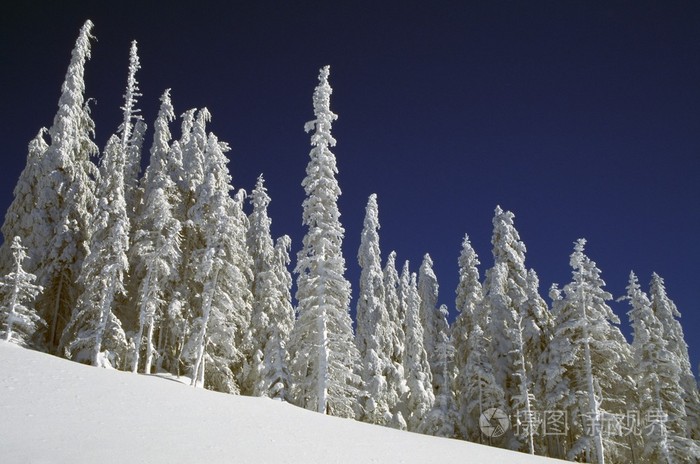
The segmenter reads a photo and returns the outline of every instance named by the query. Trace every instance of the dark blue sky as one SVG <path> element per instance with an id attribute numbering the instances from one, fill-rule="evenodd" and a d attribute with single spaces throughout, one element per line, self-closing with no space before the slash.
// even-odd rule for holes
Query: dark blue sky
<path id="1" fill-rule="evenodd" d="M 527 264 L 539 273 L 543 297 L 552 282 L 567 283 L 571 277 L 568 258 L 577 237 L 588 239 L 588 255 L 598 263 L 611 293 L 622 296 L 630 270 L 636 271 L 645 289 L 654 270 L 666 279 L 667 290 L 681 312 L 695 367 L 700 360 L 700 342 L 692 337 L 700 326 L 699 283 L 700 244 L 700 4 L 694 1 L 368 2 L 188 2 L 187 6 L 118 2 L 23 2 L 4 9 L 0 22 L 1 101 L 0 130 L 6 172 L 0 188 L 0 209 L 4 211 L 26 156 L 26 145 L 40 127 L 51 125 L 72 45 L 85 18 L 95 22 L 93 57 L 87 68 L 87 96 L 97 99 L 93 111 L 100 147 L 119 124 L 130 40 L 138 39 L 142 68 L 138 76 L 143 95 L 139 106 L 151 126 L 162 91 L 170 86 L 177 114 L 193 107 L 208 107 L 213 115 L 211 130 L 232 145 L 230 166 L 235 186 L 249 190 L 262 172 L 273 200 L 270 208 L 274 235 L 291 234 L 294 255 L 301 246 L 302 181 L 310 147 L 302 124 L 312 118 L 311 96 L 320 66 L 331 64 L 332 108 L 340 116 L 334 127 L 342 197 L 340 201 L 349 278 L 355 287 L 359 273 L 355 259 L 367 196 L 378 193 L 383 255 L 396 248 L 400 260 L 410 259 L 416 271 L 425 252 L 432 254 L 440 284 L 440 302 L 453 306 L 461 239 L 468 232 L 482 261 L 481 275 L 491 264 L 491 220 L 496 204 L 516 213 L 516 225 L 528 249 Z M 627 304 L 612 304 L 624 321 Z"/>

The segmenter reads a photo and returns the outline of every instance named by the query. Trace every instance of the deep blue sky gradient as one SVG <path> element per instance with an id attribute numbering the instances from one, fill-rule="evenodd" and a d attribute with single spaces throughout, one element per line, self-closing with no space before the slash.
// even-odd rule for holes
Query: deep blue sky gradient
<path id="1" fill-rule="evenodd" d="M 0 187 L 0 210 L 5 211 L 26 156 L 26 145 L 40 127 L 51 125 L 71 50 L 81 25 L 88 17 L 95 22 L 93 56 L 87 67 L 87 96 L 97 99 L 92 111 L 101 148 L 119 124 L 130 40 L 138 39 L 142 68 L 138 75 L 143 95 L 139 105 L 151 127 L 162 91 L 170 87 L 177 114 L 193 107 L 208 107 L 214 118 L 209 128 L 232 146 L 230 167 L 236 187 L 251 190 L 259 173 L 264 173 L 272 200 L 273 234 L 291 234 L 294 256 L 301 246 L 302 181 L 310 147 L 302 124 L 313 117 L 311 99 L 320 66 L 331 64 L 332 108 L 340 116 L 333 129 L 338 163 L 348 276 L 356 287 L 359 274 L 356 255 L 367 196 L 378 193 L 383 256 L 393 249 L 417 271 L 424 252 L 432 255 L 440 285 L 440 302 L 453 308 L 461 239 L 468 232 L 482 262 L 481 273 L 492 265 L 490 238 L 492 213 L 497 204 L 516 213 L 516 226 L 528 249 L 527 264 L 538 272 L 544 297 L 553 281 L 565 285 L 571 277 L 568 259 L 577 238 L 586 237 L 589 256 L 597 262 L 612 294 L 623 296 L 630 270 L 636 271 L 645 289 L 654 270 L 665 278 L 669 294 L 679 307 L 694 366 L 700 362 L 700 343 L 695 336 L 700 326 L 699 282 L 700 236 L 700 3 L 688 1 L 301 2 L 195 2 L 179 6 L 141 2 L 24 2 L 4 7 L 0 20 L 0 138 L 3 142 L 4 177 Z M 624 321 L 627 303 L 612 304 Z"/>

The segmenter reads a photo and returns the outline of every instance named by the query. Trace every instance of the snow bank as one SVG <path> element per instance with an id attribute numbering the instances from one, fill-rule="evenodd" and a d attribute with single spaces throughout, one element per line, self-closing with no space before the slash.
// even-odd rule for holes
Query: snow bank
<path id="1" fill-rule="evenodd" d="M 269 399 L 233 396 L 192 388 L 168 379 L 90 367 L 0 342 L 0 448 L 0 461 L 6 464 L 31 463 L 195 463 L 362 463 L 493 462 L 542 463 L 555 461 L 454 440 L 434 438 L 322 415 Z"/>

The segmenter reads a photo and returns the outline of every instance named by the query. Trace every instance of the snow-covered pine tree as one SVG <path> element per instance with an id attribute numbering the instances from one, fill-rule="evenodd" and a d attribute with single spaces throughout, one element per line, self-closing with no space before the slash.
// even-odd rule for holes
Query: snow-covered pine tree
<path id="1" fill-rule="evenodd" d="M 404 430 L 406 426 L 402 401 L 407 391 L 404 367 L 405 341 L 404 323 L 405 319 L 405 309 L 401 304 L 401 300 L 399 296 L 400 279 L 396 267 L 396 254 L 393 250 L 389 255 L 383 271 L 383 280 L 385 291 L 385 303 L 390 323 L 390 338 L 391 344 L 389 357 L 390 361 L 387 376 L 388 402 L 390 411 L 392 415 L 392 427 Z"/>
<path id="2" fill-rule="evenodd" d="M 420 315 L 424 338 L 424 346 L 427 353 L 432 375 L 433 375 L 433 382 L 436 382 L 435 375 L 437 368 L 433 369 L 434 355 L 436 351 L 437 337 L 437 333 L 439 324 L 437 314 L 437 306 L 439 287 L 436 276 L 433 270 L 433 262 L 430 256 L 426 253 L 419 269 L 418 275 L 417 286 L 420 299 Z M 437 390 L 438 386 L 434 384 L 434 390 Z"/>
<path id="3" fill-rule="evenodd" d="M 192 384 L 227 393 L 238 393 L 239 389 L 232 366 L 238 361 L 241 355 L 236 343 L 236 334 L 242 330 L 244 324 L 240 312 L 244 306 L 248 288 L 246 280 L 237 265 L 237 255 L 243 251 L 239 246 L 241 235 L 245 238 L 245 230 L 239 230 L 231 216 L 233 198 L 228 194 L 232 188 L 230 175 L 227 168 L 228 159 L 223 155 L 229 147 L 210 133 L 205 147 L 203 173 L 204 182 L 198 186 L 195 204 L 191 210 L 192 220 L 201 232 L 204 239 L 204 247 L 193 250 L 192 255 L 196 282 L 202 289 L 190 339 L 186 351 L 193 361 Z"/>
<path id="4" fill-rule="evenodd" d="M 45 168 L 44 161 L 44 155 L 48 147 L 43 135 L 48 131 L 43 127 L 29 144 L 26 164 L 13 191 L 13 200 L 8 209 L 1 229 L 5 240 L 0 247 L 0 271 L 8 272 L 15 267 L 14 253 L 12 247 L 14 237 L 24 237 L 25 245 L 27 249 L 27 255 L 23 265 L 26 269 L 34 272 L 40 256 L 44 249 L 44 244 L 28 243 L 34 236 L 32 232 L 36 223 L 41 224 L 34 208 L 38 198 L 38 187 Z"/>
<path id="5" fill-rule="evenodd" d="M 509 278 L 509 268 L 507 262 L 498 262 L 488 272 L 486 301 L 491 312 L 490 324 L 492 341 L 498 340 L 497 346 L 502 349 L 506 346 L 510 347 L 509 351 L 495 353 L 492 360 L 494 366 L 498 365 L 501 375 L 506 375 L 501 380 L 501 385 L 505 394 L 506 406 L 518 424 L 518 428 L 506 430 L 505 441 L 506 446 L 533 454 L 534 450 L 534 436 L 536 429 L 534 413 L 536 409 L 534 405 L 534 385 L 530 369 L 524 356 L 528 349 L 523 332 L 525 319 L 520 312 L 520 308 L 527 300 L 523 300 L 519 306 L 513 307 L 509 294 L 518 294 L 520 289 L 514 290 L 513 280 Z M 502 318 L 496 322 L 493 318 Z"/>
<path id="6" fill-rule="evenodd" d="M 379 226 L 377 196 L 373 193 L 368 200 L 358 255 L 358 260 L 361 270 L 357 308 L 357 326 L 356 341 L 360 357 L 360 371 L 366 394 L 362 399 L 363 414 L 361 418 L 365 422 L 382 425 L 390 424 L 392 420 L 389 404 L 389 390 L 387 377 L 393 365 L 390 357 L 392 349 L 391 325 L 386 305 L 378 232 Z"/>
<path id="7" fill-rule="evenodd" d="M 663 279 L 654 272 L 650 285 L 650 295 L 652 308 L 655 315 L 660 321 L 663 327 L 664 337 L 667 343 L 667 349 L 674 354 L 680 366 L 679 382 L 683 390 L 683 396 L 687 417 L 686 423 L 687 427 L 686 437 L 700 442 L 700 395 L 698 391 L 698 385 L 692 370 L 690 363 L 687 344 L 686 344 L 682 327 L 678 319 L 681 315 L 673 301 L 668 297 Z"/>
<path id="8" fill-rule="evenodd" d="M 410 412 L 408 403 L 410 391 L 408 387 L 408 378 L 409 374 L 408 369 L 408 322 L 407 318 L 409 302 L 411 297 L 411 279 L 410 262 L 406 260 L 402 268 L 399 280 L 397 294 L 399 302 L 398 310 L 401 321 L 401 325 L 404 335 L 404 349 L 402 355 L 404 378 L 406 385 L 403 395 L 400 397 L 399 410 L 407 425 Z M 417 317 L 420 322 L 420 311 Z"/>
<path id="9" fill-rule="evenodd" d="M 454 348 L 446 330 L 441 330 L 438 334 L 433 357 L 434 365 L 437 369 L 438 382 L 433 409 L 429 413 L 425 419 L 422 428 L 424 433 L 436 436 L 451 438 L 455 437 L 458 421 L 456 405 L 452 388 L 454 381 Z M 448 311 L 446 305 L 441 305 L 439 311 L 444 319 L 444 327 L 447 327 L 447 319 Z"/>
<path id="10" fill-rule="evenodd" d="M 322 413 L 346 417 L 356 417 L 359 377 L 355 372 L 359 357 L 354 341 L 352 322 L 349 314 L 350 284 L 344 276 L 345 262 L 342 253 L 343 228 L 341 224 L 337 201 L 341 193 L 335 175 L 337 171 L 335 156 L 329 149 L 337 143 L 331 134 L 332 122 L 338 117 L 330 109 L 331 88 L 328 82 L 329 66 L 321 69 L 313 100 L 315 119 L 305 125 L 306 131 L 312 131 L 310 159 L 302 185 L 307 196 L 303 204 L 303 224 L 308 228 L 303 240 L 303 247 L 298 256 L 296 271 L 298 275 L 297 284 L 298 317 L 290 341 L 290 348 L 295 357 L 290 361 L 293 381 L 293 400 L 297 405 Z"/>
<path id="11" fill-rule="evenodd" d="M 203 108 L 195 112 L 190 110 L 183 114 L 182 133 L 180 142 L 183 150 L 183 164 L 185 188 L 192 194 L 196 194 L 198 188 L 204 180 L 206 159 L 205 158 L 205 152 L 207 148 L 208 139 L 206 126 L 211 120 L 211 114 L 207 108 Z"/>
<path id="12" fill-rule="evenodd" d="M 67 358 L 101 367 L 121 367 L 126 359 L 127 342 L 121 323 L 114 313 L 115 298 L 124 292 L 124 276 L 128 270 L 129 224 L 124 197 L 124 185 L 125 153 L 117 137 L 113 136 L 109 140 L 105 149 L 100 167 L 100 181 L 98 185 L 99 208 L 94 217 L 94 231 L 90 240 L 90 252 L 86 257 L 78 280 L 84 289 L 80 297 L 61 338 L 61 346 Z"/>
<path id="13" fill-rule="evenodd" d="M 533 439 L 534 454 L 546 454 L 547 438 L 540 428 L 541 422 L 541 410 L 535 410 L 531 407 L 542 407 L 541 399 L 545 398 L 546 380 L 546 367 L 542 361 L 545 352 L 552 339 L 554 327 L 554 320 L 546 302 L 539 293 L 539 278 L 533 268 L 527 271 L 526 303 L 520 308 L 521 337 L 524 348 L 521 360 L 524 364 L 525 368 L 524 374 L 527 375 L 531 386 L 530 393 L 535 399 L 534 403 L 529 401 L 531 405 L 530 413 L 524 412 L 518 419 L 518 425 L 521 429 L 521 435 L 528 435 L 528 440 Z M 521 396 L 521 410 L 526 409 Z"/>
<path id="14" fill-rule="evenodd" d="M 248 217 L 243 210 L 247 197 L 247 192 L 240 188 L 234 196 L 229 212 L 233 225 L 240 232 L 232 237 L 235 248 L 238 252 L 233 255 L 233 263 L 239 271 L 241 275 L 240 299 L 238 309 L 238 314 L 240 318 L 240 328 L 236 333 L 236 343 L 241 354 L 239 363 L 234 365 L 234 370 L 238 375 L 238 380 L 241 394 L 250 396 L 254 394 L 254 389 L 249 377 L 253 367 L 259 365 L 255 358 L 252 325 L 252 310 L 253 298 L 252 294 L 253 282 L 253 261 L 247 245 L 247 232 L 250 226 Z"/>
<path id="15" fill-rule="evenodd" d="M 139 92 L 138 83 L 136 79 L 136 72 L 140 69 L 137 42 L 132 40 L 129 57 L 129 64 L 126 89 L 124 94 L 123 119 L 118 132 L 125 155 L 125 200 L 129 215 L 133 217 L 137 205 L 140 200 L 140 195 L 138 182 L 141 166 L 141 152 L 146 126 L 140 114 L 140 110 L 136 106 L 138 98 L 143 95 Z"/>
<path id="16" fill-rule="evenodd" d="M 406 350 L 404 358 L 406 379 L 408 391 L 405 399 L 407 429 L 414 432 L 425 433 L 424 426 L 424 420 L 433 407 L 435 399 L 433 392 L 431 372 L 427 354 L 424 345 L 423 329 L 420 316 L 420 296 L 418 291 L 416 274 L 411 272 L 409 281 L 408 272 L 402 272 L 401 285 L 406 291 Z M 405 263 L 404 271 L 408 271 L 408 262 Z"/>
<path id="17" fill-rule="evenodd" d="M 251 320 L 253 363 L 248 374 L 253 396 L 265 396 L 285 400 L 290 386 L 288 366 L 288 358 L 285 352 L 286 344 L 295 319 L 290 297 L 287 276 L 284 275 L 288 261 L 287 248 L 289 237 L 281 238 L 276 248 L 271 236 L 271 222 L 267 210 L 270 200 L 261 174 L 258 179 L 255 189 L 251 192 L 250 201 L 254 208 L 249 218 L 249 227 L 247 231 L 247 246 L 252 259 L 252 316 Z"/>
<path id="18" fill-rule="evenodd" d="M 492 239 L 494 262 L 494 267 L 487 271 L 483 289 L 486 308 L 490 323 L 483 329 L 492 343 L 492 365 L 496 380 L 503 389 L 506 402 L 504 406 L 507 413 L 517 417 L 524 415 L 529 418 L 536 407 L 530 400 L 534 394 L 533 371 L 539 360 L 543 344 L 542 326 L 546 325 L 547 315 L 542 312 L 536 312 L 543 307 L 530 301 L 531 296 L 528 290 L 528 274 L 525 264 L 525 256 L 526 248 L 514 226 L 513 213 L 503 210 L 497 206 L 494 214 Z M 505 443 L 508 448 L 530 451 L 531 429 L 525 437 L 511 429 L 505 435 Z"/>
<path id="19" fill-rule="evenodd" d="M 267 389 L 263 378 L 265 345 L 269 340 L 269 332 L 270 315 L 279 298 L 274 294 L 278 287 L 275 281 L 276 275 L 272 272 L 274 245 L 270 228 L 271 222 L 267 212 L 267 208 L 271 200 L 264 185 L 264 178 L 260 175 L 249 199 L 254 209 L 248 218 L 249 224 L 246 236 L 247 244 L 252 260 L 252 280 L 251 285 L 252 299 L 252 309 L 249 338 L 251 357 L 248 361 L 245 383 L 249 384 L 251 396 L 265 396 Z"/>
<path id="20" fill-rule="evenodd" d="M 181 255 L 179 246 L 181 225 L 173 213 L 178 199 L 169 156 L 171 135 L 168 125 L 175 117 L 168 89 L 161 97 L 161 106 L 155 124 L 154 138 L 150 153 L 150 162 L 141 181 L 142 199 L 138 207 L 134 230 L 134 242 L 131 249 L 132 273 L 132 288 L 135 294 L 132 298 L 135 302 L 139 313 L 138 332 L 135 339 L 135 352 L 132 365 L 132 371 L 137 372 L 143 341 L 146 343 L 144 373 L 150 373 L 154 362 L 154 355 L 160 361 L 165 349 L 165 337 L 169 338 L 173 335 L 169 329 L 167 310 L 167 302 L 172 301 L 173 283 L 177 278 L 177 272 Z M 156 333 L 162 341 L 156 349 Z"/>
<path id="21" fill-rule="evenodd" d="M 633 332 L 632 351 L 637 394 L 639 398 L 639 411 L 652 420 L 642 431 L 642 437 L 644 444 L 641 457 L 644 462 L 673 463 L 696 461 L 700 459 L 700 449 L 697 444 L 686 438 L 686 414 L 682 388 L 680 384 L 681 367 L 677 357 L 668 349 L 668 343 L 664 338 L 662 322 L 653 314 L 652 305 L 647 296 L 640 288 L 636 275 L 631 271 L 626 295 L 631 307 L 628 313 Z"/>
<path id="22" fill-rule="evenodd" d="M 436 396 L 440 395 L 444 389 L 451 390 L 452 377 L 451 372 L 451 365 L 447 370 L 449 378 L 445 378 L 442 365 L 443 357 L 443 352 L 452 352 L 449 333 L 449 326 L 447 320 L 447 314 L 442 312 L 437 304 L 439 287 L 436 276 L 433 270 L 433 262 L 429 254 L 425 254 L 423 261 L 419 269 L 418 280 L 418 290 L 421 301 L 420 310 L 421 320 L 424 332 L 424 344 L 430 365 L 433 384 L 433 391 Z"/>
<path id="23" fill-rule="evenodd" d="M 270 339 L 265 345 L 263 370 L 262 375 L 266 389 L 265 395 L 271 398 L 288 401 L 291 384 L 291 378 L 289 370 L 289 354 L 287 348 L 290 334 L 294 324 L 295 313 L 291 301 L 292 278 L 288 268 L 290 261 L 289 252 L 291 245 L 291 237 L 284 235 L 275 242 L 273 271 L 276 276 L 275 282 L 279 286 L 275 290 L 278 299 L 274 311 L 270 313 Z"/>
<path id="24" fill-rule="evenodd" d="M 451 329 L 452 342 L 455 350 L 454 361 L 456 374 L 453 388 L 459 417 L 458 429 L 461 436 L 468 439 L 473 436 L 469 429 L 477 425 L 469 413 L 470 405 L 473 401 L 469 394 L 467 371 L 471 342 L 469 338 L 473 331 L 476 323 L 484 327 L 487 321 L 478 319 L 484 314 L 480 312 L 483 296 L 478 267 L 480 263 L 467 235 L 465 235 L 462 245 L 462 250 L 458 260 L 459 270 L 459 282 L 456 292 L 455 306 L 458 314 Z M 483 327 L 480 333 L 483 337 Z"/>
<path id="25" fill-rule="evenodd" d="M 41 255 L 36 255 L 30 271 L 37 275 L 37 281 L 45 288 L 35 304 L 48 325 L 47 343 L 50 351 L 56 351 L 61 335 L 74 307 L 81 288 L 77 280 L 83 266 L 83 261 L 89 250 L 88 245 L 93 228 L 92 216 L 97 204 L 95 197 L 95 180 L 98 176 L 97 169 L 91 159 L 98 151 L 92 139 L 94 127 L 85 98 L 84 67 L 90 56 L 90 42 L 93 23 L 88 20 L 81 29 L 67 71 L 53 124 L 49 131 L 51 141 L 42 158 L 41 176 L 37 188 L 38 195 L 32 214 L 32 232 L 25 242 L 30 247 L 40 244 Z"/>
<path id="26" fill-rule="evenodd" d="M 467 349 L 468 353 L 466 363 L 463 369 L 460 373 L 462 398 L 459 413 L 459 420 L 461 424 L 463 438 L 476 443 L 495 444 L 491 439 L 499 437 L 488 436 L 480 431 L 480 418 L 483 413 L 493 408 L 501 408 L 505 401 L 504 391 L 496 381 L 489 351 L 490 342 L 482 328 L 485 322 L 484 317 L 479 317 L 483 311 L 477 308 L 475 320 L 467 338 Z"/>
<path id="27" fill-rule="evenodd" d="M 555 318 L 553 338 L 543 358 L 546 363 L 546 409 L 550 411 L 565 411 L 568 422 L 568 429 L 565 435 L 553 435 L 548 447 L 550 456 L 571 459 L 584 459 L 602 464 L 607 457 L 616 462 L 627 459 L 625 447 L 620 441 L 626 438 L 608 432 L 604 441 L 603 423 L 610 423 L 612 413 L 626 415 L 630 404 L 629 397 L 632 389 L 630 368 L 631 360 L 630 348 L 621 332 L 614 324 L 619 324 L 619 320 L 607 303 L 613 297 L 603 288 L 605 284 L 595 263 L 584 254 L 585 240 L 581 239 L 576 242 L 570 261 L 573 271 L 573 281 L 564 287 L 563 292 L 554 285 L 550 292 L 553 302 L 553 314 Z"/>
<path id="28" fill-rule="evenodd" d="M 0 279 L 0 338 L 25 346 L 31 345 L 34 341 L 36 332 L 46 324 L 37 313 L 33 304 L 37 295 L 42 291 L 42 287 L 34 284 L 36 276 L 23 270 L 23 262 L 27 255 L 26 248 L 22 246 L 20 236 L 15 236 L 11 242 L 10 250 L 13 254 L 14 266 L 10 272 Z"/>
<path id="29" fill-rule="evenodd" d="M 172 142 L 168 155 L 167 168 L 170 177 L 175 183 L 173 210 L 173 216 L 181 224 L 180 239 L 181 260 L 174 279 L 171 301 L 168 307 L 168 317 L 167 322 L 169 334 L 164 363 L 174 375 L 193 368 L 189 363 L 192 358 L 184 353 L 185 346 L 192 337 L 191 330 L 201 304 L 202 289 L 196 277 L 197 265 L 195 251 L 204 249 L 206 245 L 199 222 L 194 219 L 194 207 L 198 199 L 198 192 L 204 180 L 203 173 L 204 151 L 207 143 L 206 134 L 206 124 L 210 117 L 208 110 L 189 109 L 182 116 L 180 139 Z M 196 124 L 198 129 L 194 130 Z"/>

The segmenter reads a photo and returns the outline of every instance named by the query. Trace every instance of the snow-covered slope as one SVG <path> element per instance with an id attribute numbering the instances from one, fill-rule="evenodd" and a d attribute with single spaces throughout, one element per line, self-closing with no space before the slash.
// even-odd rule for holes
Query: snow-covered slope
<path id="1" fill-rule="evenodd" d="M 448 462 L 471 463 L 542 463 L 555 461 L 454 440 L 441 439 L 325 416 L 268 399 L 233 396 L 193 388 L 167 379 L 89 367 L 0 342 L 0 462 L 7 464 L 32 463 L 186 463 L 190 464 L 205 463 L 411 463 Z"/>

